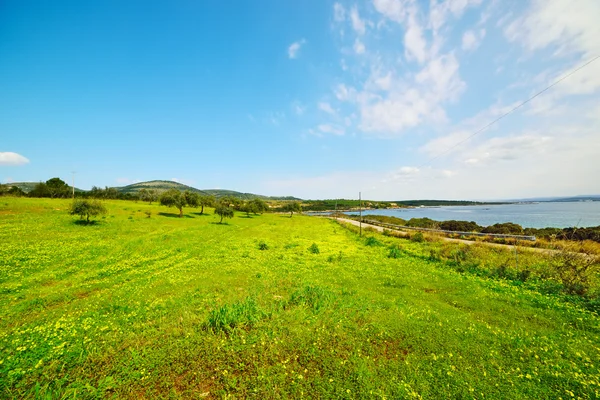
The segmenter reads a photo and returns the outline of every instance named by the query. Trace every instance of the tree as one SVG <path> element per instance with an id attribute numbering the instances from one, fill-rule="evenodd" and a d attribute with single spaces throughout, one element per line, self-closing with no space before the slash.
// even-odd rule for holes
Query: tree
<path id="1" fill-rule="evenodd" d="M 33 190 L 30 191 L 29 194 L 30 197 L 50 197 L 50 191 L 47 185 L 44 182 L 40 182 L 34 186 Z"/>
<path id="2" fill-rule="evenodd" d="M 107 210 L 100 201 L 96 200 L 87 200 L 77 199 L 79 200 L 74 200 L 69 210 L 69 214 L 74 215 L 79 215 L 81 219 L 86 218 L 87 223 L 90 223 L 90 216 L 94 217 L 101 214 L 106 214 Z"/>
<path id="3" fill-rule="evenodd" d="M 19 197 L 24 196 L 27 194 L 19 187 L 17 186 L 12 186 L 8 184 L 0 184 L 0 196 L 5 196 L 3 195 Z"/>
<path id="4" fill-rule="evenodd" d="M 219 203 L 226 206 L 236 210 L 240 211 L 243 205 L 243 203 L 241 199 L 231 196 L 225 196 L 221 198 L 220 197 Z"/>
<path id="5" fill-rule="evenodd" d="M 46 186 L 48 190 L 49 194 L 51 198 L 56 198 L 67 197 L 71 191 L 71 189 L 67 183 L 57 177 L 49 179 L 46 183 Z"/>
<path id="6" fill-rule="evenodd" d="M 210 195 L 203 195 L 201 196 L 200 197 L 200 202 L 201 210 L 200 214 L 203 214 L 205 205 L 207 207 L 212 207 L 215 205 L 216 201 L 214 196 Z"/>
<path id="7" fill-rule="evenodd" d="M 219 224 L 221 224 L 223 220 L 223 218 L 233 218 L 234 214 L 234 211 L 227 205 L 225 205 L 221 203 L 220 203 L 216 206 L 215 210 L 215 214 L 220 216 L 221 218 Z"/>
<path id="8" fill-rule="evenodd" d="M 195 207 L 199 207 L 199 195 L 188 191 L 182 192 L 176 189 L 171 189 L 166 191 L 161 195 L 159 200 L 160 204 L 169 207 L 176 207 L 179 211 L 179 217 L 183 217 L 183 207 L 188 206 Z"/>
<path id="9" fill-rule="evenodd" d="M 298 202 L 295 201 L 287 203 L 284 207 L 284 210 L 288 212 L 290 212 L 290 218 L 292 217 L 294 212 L 301 213 L 302 211 L 301 204 Z"/>
<path id="10" fill-rule="evenodd" d="M 259 213 L 261 214 L 269 209 L 267 203 L 263 200 L 259 198 L 256 198 L 250 201 L 253 205 L 253 208 L 255 213 Z"/>
<path id="11" fill-rule="evenodd" d="M 257 213 L 256 205 L 251 201 L 247 201 L 243 203 L 242 210 L 245 212 L 247 217 L 250 217 L 250 213 L 258 214 Z"/>
<path id="12" fill-rule="evenodd" d="M 159 196 L 158 195 L 157 191 L 154 189 L 148 189 L 144 188 L 139 191 L 139 196 L 142 201 L 148 201 L 150 205 L 151 204 L 155 201 L 157 201 Z"/>
<path id="13" fill-rule="evenodd" d="M 185 201 L 187 206 L 191 207 L 196 208 L 200 206 L 200 195 L 197 193 L 186 190 L 183 194 Z"/>
<path id="14" fill-rule="evenodd" d="M 249 218 L 250 214 L 250 213 L 257 214 L 261 213 L 268 210 L 268 206 L 267 205 L 262 199 L 256 198 L 251 200 L 247 201 L 243 204 L 242 209 L 246 213 Z"/>

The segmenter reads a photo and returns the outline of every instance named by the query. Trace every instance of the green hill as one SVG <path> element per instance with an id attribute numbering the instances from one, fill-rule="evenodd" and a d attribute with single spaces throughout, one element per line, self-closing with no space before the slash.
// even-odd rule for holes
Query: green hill
<path id="1" fill-rule="evenodd" d="M 138 192 L 143 189 L 151 189 L 163 191 L 164 190 L 175 189 L 183 191 L 186 190 L 203 194 L 208 194 L 205 192 L 187 185 L 172 181 L 158 180 L 154 180 L 150 181 L 136 183 L 129 185 L 121 187 L 115 187 L 119 192 L 124 193 L 129 193 L 133 194 Z"/>
<path id="2" fill-rule="evenodd" d="M 201 190 L 187 185 L 172 181 L 158 180 L 152 180 L 154 181 L 141 182 L 121 187 L 114 187 L 120 192 L 133 194 L 138 192 L 142 189 L 147 189 L 164 190 L 175 189 L 183 191 L 187 190 L 205 195 L 212 195 L 218 198 L 226 196 L 229 196 L 245 200 L 259 198 L 266 200 L 301 200 L 291 196 L 283 197 L 279 197 L 267 196 L 250 193 L 244 193 L 231 190 L 217 189 L 205 189 Z"/>

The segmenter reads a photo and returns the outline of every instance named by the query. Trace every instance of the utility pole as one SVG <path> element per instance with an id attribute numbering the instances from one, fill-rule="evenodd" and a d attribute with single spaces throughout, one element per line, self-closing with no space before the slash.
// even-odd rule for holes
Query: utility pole
<path id="1" fill-rule="evenodd" d="M 72 197 L 74 201 L 75 195 L 74 179 L 76 171 L 72 171 Z"/>
<path id="2" fill-rule="evenodd" d="M 335 206 L 335 218 L 337 221 L 337 201 L 336 199 Z"/>
<path id="3" fill-rule="evenodd" d="M 359 192 L 359 236 L 362 236 L 362 205 L 361 196 L 361 192 Z"/>

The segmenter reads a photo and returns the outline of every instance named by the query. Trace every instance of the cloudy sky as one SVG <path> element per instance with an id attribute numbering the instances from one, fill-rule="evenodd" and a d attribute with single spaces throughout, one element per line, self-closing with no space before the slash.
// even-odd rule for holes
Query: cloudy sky
<path id="1" fill-rule="evenodd" d="M 600 2 L 596 0 L 468 0 L 276 1 L 62 1 L 44 2 L 8 0 L 0 4 L 0 178 L 1 182 L 46 180 L 56 175 L 69 182 L 74 170 L 77 187 L 114 186 L 154 179 L 176 180 L 200 188 L 221 188 L 272 195 L 293 195 L 305 198 L 357 197 L 382 200 L 426 198 L 463 199 L 494 199 L 600 193 L 600 59 L 592 62 L 487 129 L 480 129 L 600 54 Z"/>

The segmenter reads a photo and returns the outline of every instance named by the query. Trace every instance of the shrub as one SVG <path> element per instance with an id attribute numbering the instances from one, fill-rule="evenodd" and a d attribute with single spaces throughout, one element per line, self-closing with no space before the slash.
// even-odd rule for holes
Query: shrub
<path id="1" fill-rule="evenodd" d="M 310 253 L 315 254 L 319 254 L 320 252 L 318 245 L 315 243 L 313 243 L 308 249 Z"/>
<path id="2" fill-rule="evenodd" d="M 261 250 L 268 250 L 269 248 L 268 244 L 265 241 L 261 240 L 258 244 L 258 249 Z"/>
<path id="3" fill-rule="evenodd" d="M 422 242 L 425 240 L 422 232 L 416 232 L 410 236 L 410 240 L 414 242 Z"/>
<path id="4" fill-rule="evenodd" d="M 498 223 L 493 225 L 486 227 L 482 230 L 483 233 L 498 234 L 504 234 L 521 235 L 524 233 L 523 229 L 520 225 L 512 223 Z"/>
<path id="5" fill-rule="evenodd" d="M 466 221 L 451 220 L 445 221 L 440 223 L 440 229 L 444 230 L 453 231 L 473 232 L 477 232 L 481 230 L 481 226 L 473 221 Z"/>
<path id="6" fill-rule="evenodd" d="M 374 237 L 370 236 L 366 238 L 365 244 L 368 246 L 377 246 L 381 245 L 381 242 Z"/>
<path id="7" fill-rule="evenodd" d="M 585 295 L 590 287 L 590 280 L 593 275 L 598 269 L 598 258 L 594 255 L 586 251 L 580 246 L 575 246 L 556 252 L 552 257 L 551 264 L 559 280 L 563 285 L 565 290 L 568 294 Z"/>
<path id="8" fill-rule="evenodd" d="M 389 258 L 393 258 L 395 259 L 400 257 L 402 253 L 401 250 L 398 245 L 394 245 L 389 248 L 388 257 Z"/>

